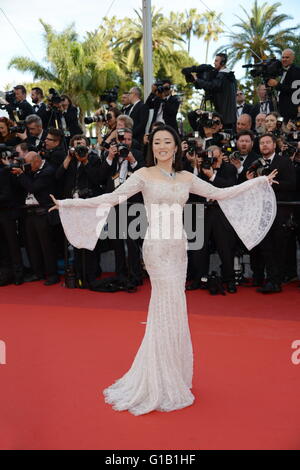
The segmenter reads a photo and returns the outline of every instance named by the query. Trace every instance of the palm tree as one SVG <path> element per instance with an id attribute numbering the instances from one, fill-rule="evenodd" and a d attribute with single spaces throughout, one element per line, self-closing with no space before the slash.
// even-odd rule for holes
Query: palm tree
<path id="1" fill-rule="evenodd" d="M 193 9 L 187 10 L 183 13 L 178 13 L 176 14 L 171 11 L 170 18 L 171 21 L 179 26 L 181 34 L 185 36 L 187 41 L 188 47 L 187 46 L 188 55 L 190 52 L 190 46 L 192 34 L 199 38 L 204 34 L 204 28 L 201 23 L 202 19 L 201 15 L 197 13 L 197 8 L 191 8 Z"/>
<path id="2" fill-rule="evenodd" d="M 174 46 L 180 46 L 182 41 L 179 29 L 166 18 L 163 15 L 160 11 L 153 8 L 152 13 L 152 45 L 153 51 L 154 73 L 163 64 L 168 71 L 168 65 L 177 61 L 176 55 L 174 55 Z M 120 56 L 126 59 L 126 65 L 127 69 L 130 74 L 137 70 L 142 78 L 143 62 L 143 24 L 142 15 L 136 10 L 137 19 L 124 18 L 123 25 L 118 32 L 118 36 L 114 44 L 114 48 L 117 49 Z"/>
<path id="3" fill-rule="evenodd" d="M 14 57 L 10 62 L 9 67 L 13 67 L 21 71 L 32 72 L 34 80 L 42 80 L 41 84 L 45 81 L 45 85 L 50 81 L 59 92 L 63 92 L 69 95 L 74 102 L 80 109 L 82 114 L 86 111 L 94 107 L 99 94 L 106 88 L 116 84 L 118 81 L 118 68 L 114 61 L 114 55 L 112 50 L 108 47 L 110 38 L 105 36 L 104 31 L 96 31 L 92 33 L 87 33 L 87 37 L 80 43 L 73 24 L 69 26 L 60 33 L 58 33 L 48 24 L 40 20 L 44 30 L 44 37 L 46 44 L 46 65 L 41 64 L 26 57 Z"/>
<path id="4" fill-rule="evenodd" d="M 204 26 L 203 24 L 204 30 L 204 40 L 206 43 L 206 47 L 205 62 L 206 64 L 208 60 L 208 56 L 209 46 L 211 41 L 217 41 L 220 35 L 224 31 L 220 25 L 221 23 L 221 17 L 222 13 L 218 14 L 214 11 L 205 11 L 202 15 Z"/>
<path id="5" fill-rule="evenodd" d="M 239 32 L 233 32 L 227 36 L 230 42 L 226 45 L 222 46 L 222 50 L 227 50 L 229 61 L 232 65 L 243 58 L 248 62 L 253 58 L 256 63 L 268 55 L 271 55 L 285 48 L 289 42 L 293 40 L 295 33 L 299 26 L 284 29 L 280 29 L 283 22 L 293 18 L 285 14 L 278 14 L 277 11 L 281 4 L 279 2 L 269 5 L 265 2 L 259 7 L 257 1 L 255 0 L 249 13 L 245 8 L 241 7 L 245 15 L 245 19 L 236 15 L 240 22 L 233 26 L 239 28 Z M 221 48 L 216 51 L 221 52 Z"/>

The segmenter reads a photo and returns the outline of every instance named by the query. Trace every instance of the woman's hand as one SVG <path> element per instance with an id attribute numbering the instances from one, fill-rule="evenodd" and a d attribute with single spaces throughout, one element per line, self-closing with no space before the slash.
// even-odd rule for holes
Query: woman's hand
<path id="1" fill-rule="evenodd" d="M 48 211 L 49 212 L 54 211 L 52 210 L 57 210 L 59 209 L 58 200 L 56 200 L 54 196 L 51 193 L 50 196 L 53 201 L 55 205 L 51 207 Z"/>
<path id="2" fill-rule="evenodd" d="M 278 174 L 278 170 L 276 169 L 274 169 L 267 177 L 268 180 L 270 184 L 276 183 L 274 184 L 279 184 L 279 182 L 274 179 L 277 175 Z"/>

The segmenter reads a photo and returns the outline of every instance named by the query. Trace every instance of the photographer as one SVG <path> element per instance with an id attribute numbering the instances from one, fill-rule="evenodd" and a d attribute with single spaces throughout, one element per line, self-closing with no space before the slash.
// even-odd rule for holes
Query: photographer
<path id="1" fill-rule="evenodd" d="M 281 61 L 283 69 L 283 73 L 280 81 L 273 78 L 268 81 L 268 86 L 273 87 L 278 91 L 278 103 L 280 115 L 284 117 L 284 121 L 287 122 L 291 119 L 296 118 L 298 111 L 298 103 L 293 103 L 292 97 L 298 87 L 298 83 L 297 83 L 300 79 L 300 68 L 294 65 L 295 55 L 293 50 L 289 49 L 285 49 L 282 53 Z"/>
<path id="2" fill-rule="evenodd" d="M 236 118 L 237 118 L 243 114 L 251 114 L 252 112 L 252 105 L 248 104 L 245 100 L 245 96 L 242 90 L 238 89 L 236 93 Z"/>
<path id="3" fill-rule="evenodd" d="M 61 121 L 63 130 L 68 132 L 70 138 L 77 134 L 81 134 L 83 132 L 78 120 L 78 109 L 73 105 L 71 100 L 69 96 L 64 94 L 60 96 L 62 97 L 61 106 L 61 114 L 62 112 Z"/>
<path id="4" fill-rule="evenodd" d="M 94 154 L 95 153 L 89 154 L 88 140 L 84 135 L 76 135 L 70 141 L 71 146 L 66 157 L 63 162 L 58 168 L 56 172 L 56 179 L 62 181 L 63 181 L 63 198 L 69 198 L 80 197 L 84 198 L 97 196 L 102 194 L 103 190 L 99 183 L 100 177 L 100 173 L 101 159 Z"/>
<path id="5" fill-rule="evenodd" d="M 194 279 L 190 286 L 186 290 L 194 290 L 202 287 L 201 277 L 208 277 L 209 271 L 209 261 L 212 239 L 213 239 L 222 263 L 222 276 L 223 280 L 227 285 L 227 292 L 232 293 L 236 293 L 234 266 L 234 251 L 236 243 L 236 236 L 232 227 L 228 221 L 217 203 L 213 203 L 205 206 L 204 229 L 204 246 L 199 250 L 194 250 L 189 254 L 193 265 Z M 200 165 L 201 171 L 199 175 L 201 179 L 208 181 L 217 187 L 223 188 L 232 186 L 236 184 L 236 171 L 234 167 L 223 160 L 223 156 L 220 148 L 216 146 L 207 148 L 207 152 L 203 152 Z"/>
<path id="6" fill-rule="evenodd" d="M 26 117 L 34 112 L 32 107 L 26 99 L 27 92 L 25 87 L 22 85 L 17 85 L 14 89 L 13 93 L 11 93 L 11 100 L 7 104 L 6 108 L 11 120 L 15 121 L 24 121 Z M 16 109 L 17 120 L 13 114 Z"/>
<path id="7" fill-rule="evenodd" d="M 154 110 L 153 118 L 152 119 L 151 124 L 158 121 L 162 122 L 171 126 L 178 132 L 178 127 L 176 118 L 178 110 L 180 105 L 180 101 L 176 95 L 172 95 L 171 90 L 171 81 L 166 79 L 167 80 L 158 81 L 152 85 L 152 91 L 148 97 L 145 103 L 149 108 Z"/>
<path id="8" fill-rule="evenodd" d="M 216 76 L 211 80 L 207 80 L 199 79 L 196 73 L 193 73 L 195 87 L 212 93 L 212 100 L 216 111 L 222 115 L 225 129 L 232 129 L 234 124 L 236 121 L 236 92 L 237 88 L 236 84 L 236 80 L 233 72 L 226 68 L 227 58 L 226 54 L 221 53 L 216 55 L 214 63 L 214 66 L 217 72 Z"/>
<path id="9" fill-rule="evenodd" d="M 288 206 L 282 206 L 278 205 L 277 214 L 270 230 L 266 236 L 258 246 L 260 249 L 266 268 L 267 281 L 264 286 L 257 290 L 261 293 L 274 293 L 281 292 L 281 283 L 284 277 L 285 269 L 284 265 L 286 257 L 288 234 L 288 221 L 291 215 L 292 209 Z M 271 133 L 267 133 L 260 136 L 259 141 L 260 152 L 263 157 L 259 160 L 252 163 L 247 172 L 247 179 L 251 178 L 257 175 L 268 174 L 276 169 L 279 173 L 276 177 L 277 184 L 273 187 L 277 200 L 282 201 L 289 201 L 293 200 L 296 187 L 296 177 L 295 170 L 290 159 L 276 154 L 276 137 Z"/>
<path id="10" fill-rule="evenodd" d="M 128 115 L 132 106 L 132 105 L 130 102 L 130 97 L 129 92 L 126 92 L 122 94 L 120 101 L 122 106 L 121 109 L 121 113 L 124 115 Z"/>
<path id="11" fill-rule="evenodd" d="M 250 130 L 241 131 L 237 134 L 236 143 L 237 151 L 230 155 L 229 160 L 232 165 L 236 168 L 237 172 L 237 183 L 239 184 L 247 180 L 246 173 L 248 169 L 254 161 L 260 157 L 253 151 L 254 139 L 254 133 Z"/>
<path id="12" fill-rule="evenodd" d="M 221 146 L 223 142 L 228 136 L 224 135 L 221 131 L 223 128 L 223 122 L 222 117 L 219 113 L 213 112 L 207 112 L 199 109 L 189 112 L 187 116 L 190 124 L 194 131 L 199 133 L 199 136 L 203 139 L 204 143 L 203 149 L 207 148 L 212 145 L 216 145 Z"/>
<path id="13" fill-rule="evenodd" d="M 266 84 L 262 83 L 257 86 L 256 91 L 258 98 L 258 102 L 253 106 L 252 113 L 248 113 L 252 115 L 252 119 L 255 123 L 256 118 L 258 114 L 268 114 L 274 110 L 273 101 L 268 98 L 267 93 Z"/>
<path id="14" fill-rule="evenodd" d="M 16 132 L 11 132 L 11 128 L 13 128 L 15 123 L 6 117 L 0 117 L 0 143 L 4 143 L 8 146 L 12 146 L 13 147 L 21 143 L 21 139 L 18 136 Z"/>
<path id="15" fill-rule="evenodd" d="M 93 153 L 89 154 L 88 139 L 82 135 L 77 135 L 72 138 L 70 143 L 72 146 L 69 150 L 68 154 L 63 163 L 56 171 L 56 179 L 63 185 L 63 198 L 82 198 L 87 199 L 102 194 L 103 190 L 99 183 L 100 179 L 100 172 L 101 162 L 100 158 Z M 93 289 L 96 283 L 96 278 L 99 268 L 97 265 L 98 261 L 98 245 L 93 251 L 82 249 L 78 249 L 74 248 L 75 262 L 75 270 L 76 280 L 84 280 L 84 286 Z"/>
<path id="16" fill-rule="evenodd" d="M 47 162 L 53 166 L 55 170 L 62 164 L 66 156 L 65 148 L 63 142 L 64 136 L 63 132 L 59 129 L 53 128 L 49 128 L 47 134 L 45 138 L 45 147 L 41 153 L 43 157 Z"/>
<path id="17" fill-rule="evenodd" d="M 118 130 L 118 136 L 116 141 L 112 142 L 106 154 L 106 160 L 102 163 L 101 170 L 101 184 L 106 184 L 106 192 L 111 192 L 124 182 L 135 171 L 145 165 L 142 153 L 137 150 L 132 148 L 132 129 Z M 121 222 L 119 219 L 119 209 L 117 206 L 116 213 L 116 237 L 110 240 L 115 253 L 115 270 L 118 277 L 121 281 L 127 282 L 126 279 L 129 279 L 130 283 L 135 286 L 142 284 L 142 271 L 141 266 L 139 240 L 131 239 L 128 230 L 128 225 L 122 229 L 119 225 Z M 136 203 L 143 204 L 143 198 L 140 192 L 128 199 L 127 203 Z M 128 255 L 127 261 L 128 265 L 127 267 L 125 252 L 125 239 L 127 243 Z M 127 216 L 127 225 L 135 218 L 131 216 Z"/>
<path id="18" fill-rule="evenodd" d="M 142 144 L 149 115 L 149 109 L 147 105 L 143 103 L 141 99 L 142 95 L 141 89 L 137 87 L 132 87 L 129 92 L 129 99 L 132 106 L 128 114 L 134 121 L 133 130 L 133 138 Z"/>
<path id="19" fill-rule="evenodd" d="M 41 118 L 42 122 L 42 126 L 45 130 L 48 126 L 48 116 L 46 104 L 43 102 L 44 96 L 43 91 L 40 87 L 35 87 L 31 89 L 31 99 L 33 103 L 33 109 L 35 114 Z"/>
<path id="20" fill-rule="evenodd" d="M 97 123 L 96 128 L 98 143 L 102 151 L 108 148 L 111 143 L 117 136 L 116 130 L 117 126 L 117 119 L 121 114 L 120 110 L 114 108 L 109 108 L 106 113 L 106 109 L 101 108 L 95 112 L 95 118 Z M 100 133 L 104 125 L 108 128 L 106 132 L 102 137 L 101 133 Z"/>
<path id="21" fill-rule="evenodd" d="M 53 194 L 55 177 L 55 170 L 47 161 L 43 160 L 37 152 L 28 152 L 24 159 L 25 163 L 24 167 L 13 168 L 11 171 L 17 178 L 19 185 L 25 190 L 27 194 L 25 202 L 25 218 L 26 246 L 35 276 L 32 280 L 39 280 L 47 276 L 44 285 L 49 286 L 59 282 L 59 278 L 57 274 L 56 253 L 51 222 L 51 215 L 48 214 L 48 210 L 52 205 L 52 201 L 49 195 Z"/>
<path id="22" fill-rule="evenodd" d="M 0 248 L 1 258 L 1 264 L 0 268 L 1 272 L 0 282 L 0 286 L 6 285 L 13 282 L 17 285 L 23 284 L 23 264 L 18 236 L 17 223 L 18 212 L 17 214 L 17 200 L 14 188 L 12 175 L 10 171 L 10 161 L 6 158 L 5 158 L 0 149 L 0 222 L 1 244 Z"/>
<path id="23" fill-rule="evenodd" d="M 25 122 L 26 130 L 22 133 L 18 133 L 16 134 L 22 141 L 27 143 L 28 145 L 36 148 L 36 150 L 40 150 L 43 148 L 46 136 L 47 136 L 47 131 L 43 130 L 41 118 L 37 114 L 33 114 L 26 117 Z"/>

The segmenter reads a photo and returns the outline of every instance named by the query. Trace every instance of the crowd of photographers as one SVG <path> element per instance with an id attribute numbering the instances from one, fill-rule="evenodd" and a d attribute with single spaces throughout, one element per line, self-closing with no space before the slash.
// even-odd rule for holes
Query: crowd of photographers
<path id="1" fill-rule="evenodd" d="M 74 249 L 70 250 L 62 229 L 57 211 L 47 212 L 52 203 L 49 195 L 54 194 L 58 198 L 88 198 L 112 191 L 126 180 L 135 171 L 145 165 L 149 133 L 154 127 L 168 124 L 181 134 L 183 167 L 187 170 L 218 187 L 228 187 L 278 169 L 278 184 L 273 186 L 278 203 L 277 215 L 267 236 L 249 253 L 241 243 L 217 203 L 192 195 L 188 201 L 194 205 L 203 204 L 205 209 L 204 244 L 201 249 L 189 251 L 187 290 L 210 288 L 211 293 L 225 290 L 230 293 L 235 293 L 239 284 L 255 287 L 262 293 L 274 293 L 282 291 L 282 284 L 297 278 L 297 243 L 300 239 L 300 115 L 292 97 L 295 90 L 292 83 L 300 79 L 300 70 L 294 64 L 294 53 L 289 49 L 283 51 L 281 60 L 266 61 L 252 67 L 251 75 L 261 77 L 261 82 L 257 89 L 257 104 L 246 103 L 244 92 L 237 88 L 234 73 L 226 68 L 227 54 L 216 55 L 214 67 L 206 65 L 187 68 L 182 70 L 186 80 L 205 92 L 202 107 L 188 112 L 188 119 L 193 132 L 183 136 L 182 126 L 178 126 L 179 97 L 173 92 L 171 82 L 167 79 L 153 84 L 151 94 L 143 102 L 141 90 L 135 86 L 118 98 L 118 87 L 104 93 L 99 99 L 103 105 L 90 117 L 85 118 L 85 125 L 96 122 L 97 140 L 86 137 L 78 118 L 78 111 L 67 95 L 60 95 L 52 88 L 45 102 L 42 89 L 36 87 L 31 90 L 31 105 L 27 100 L 27 90 L 20 85 L 2 95 L 0 108 L 6 112 L 0 119 L 0 285 L 14 284 L 18 285 L 43 279 L 46 287 L 60 282 L 60 274 L 64 274 L 67 287 L 82 287 L 100 291 L 126 290 L 133 293 L 145 276 L 141 254 L 143 236 L 133 240 L 126 231 L 133 217 L 127 214 L 126 226 L 118 227 L 123 223 L 117 213 L 117 237 L 100 240 L 93 251 Z M 105 284 L 99 280 L 101 272 L 101 252 L 114 250 L 116 277 Z M 244 278 L 240 262 L 244 254 L 249 254 L 252 273 L 251 281 Z M 219 254 L 221 278 L 210 273 L 210 257 L 215 252 Z M 133 203 L 144 203 L 140 193 L 128 199 L 128 207 Z M 215 111 L 205 111 L 207 104 Z M 264 211 L 268 219 L 268 206 Z"/>

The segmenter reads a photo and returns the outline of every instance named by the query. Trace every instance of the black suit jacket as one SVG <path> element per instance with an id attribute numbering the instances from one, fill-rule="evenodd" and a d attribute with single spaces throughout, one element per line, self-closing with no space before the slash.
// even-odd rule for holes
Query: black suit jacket
<path id="1" fill-rule="evenodd" d="M 296 86 L 295 82 L 300 79 L 300 68 L 292 64 L 288 70 L 285 77 L 283 83 L 277 83 L 276 90 L 280 91 L 279 98 L 279 110 L 280 114 L 284 117 L 286 121 L 292 118 L 297 116 L 297 105 L 292 103 L 292 95 L 300 85 Z M 294 85 L 297 87 L 293 88 L 293 86 Z"/>
<path id="2" fill-rule="evenodd" d="M 113 161 L 111 165 L 106 162 L 106 157 L 100 167 L 100 184 L 105 186 L 105 192 L 108 193 L 114 191 L 115 187 L 114 182 L 114 178 L 113 178 L 118 171 L 118 160 L 116 157 Z M 128 173 L 131 173 L 146 165 L 145 164 L 142 152 L 135 149 L 131 149 L 132 154 L 137 161 L 136 167 L 133 170 L 128 162 Z M 130 202 L 143 202 L 142 193 L 137 193 L 127 200 Z"/>
<path id="3" fill-rule="evenodd" d="M 241 115 L 242 114 L 247 114 L 251 115 L 252 114 L 253 106 L 247 103 L 244 103 L 242 111 Z M 238 118 L 238 115 L 237 116 Z"/>
<path id="4" fill-rule="evenodd" d="M 246 174 L 249 168 L 252 164 L 253 162 L 259 158 L 259 156 L 256 152 L 252 150 L 247 156 L 245 160 L 243 162 L 243 169 L 241 173 L 239 174 L 237 174 L 237 184 L 239 184 L 247 180 Z"/>
<path id="5" fill-rule="evenodd" d="M 78 120 L 78 111 L 76 107 L 72 105 L 70 105 L 67 110 L 63 115 L 65 118 L 67 129 L 70 133 L 71 138 L 72 137 L 77 134 L 82 134 L 83 132 Z"/>
<path id="6" fill-rule="evenodd" d="M 47 111 L 46 105 L 43 101 L 38 108 L 39 109 L 35 110 L 35 105 L 33 105 L 34 114 L 38 115 L 41 119 L 42 121 L 43 129 L 47 129 L 48 127 L 49 115 Z"/>
<path id="7" fill-rule="evenodd" d="M 50 198 L 50 194 L 53 194 L 55 185 L 55 171 L 53 167 L 46 161 L 42 169 L 35 172 L 21 174 L 18 178 L 19 184 L 25 189 L 27 193 L 32 193 L 37 200 L 40 206 L 44 208 L 48 208 L 53 205 L 52 199 Z"/>
<path id="8" fill-rule="evenodd" d="M 34 136 L 29 135 L 26 141 L 29 146 L 33 146 L 37 148 L 37 150 L 41 150 L 45 141 L 46 137 L 48 134 L 49 133 L 45 130 L 44 129 L 39 143 L 36 146 L 36 142 L 37 138 Z"/>
<path id="9" fill-rule="evenodd" d="M 163 107 L 163 119 L 166 124 L 172 126 L 178 133 L 178 127 L 176 118 L 180 103 L 179 99 L 176 95 L 172 95 L 167 99 L 163 99 L 159 97 L 154 93 L 150 93 L 149 97 L 147 99 L 145 104 L 150 108 L 148 109 L 154 109 L 154 114 L 151 122 L 151 126 L 157 119 L 157 116 L 161 103 Z"/>
<path id="10" fill-rule="evenodd" d="M 255 120 L 257 115 L 260 114 L 261 110 L 260 109 L 261 104 L 260 102 L 253 105 L 251 114 L 252 120 L 252 127 L 255 128 Z M 268 103 L 270 112 L 274 111 L 274 107 L 272 101 L 268 100 L 266 100 L 266 103 Z"/>
<path id="11" fill-rule="evenodd" d="M 24 100 L 24 101 L 16 103 L 16 108 L 18 108 L 17 115 L 19 120 L 22 121 L 29 115 L 34 114 L 34 112 L 33 108 L 27 100 Z M 10 106 L 12 105 L 7 105 L 6 108 L 10 118 L 15 122 L 15 118 L 13 112 L 13 107 Z"/>
<path id="12" fill-rule="evenodd" d="M 88 158 L 88 163 L 78 168 L 78 160 L 74 157 L 71 161 L 67 169 L 64 168 L 63 164 L 56 170 L 56 179 L 62 182 L 63 194 L 63 198 L 72 198 L 74 189 L 77 188 L 82 190 L 86 188 L 90 190 L 92 193 L 91 197 L 97 196 L 103 193 L 103 189 L 100 183 L 101 175 L 100 177 L 101 159 L 92 153 Z"/>
<path id="13" fill-rule="evenodd" d="M 129 116 L 133 119 L 134 123 L 133 128 L 133 137 L 141 143 L 143 142 L 143 137 L 145 133 L 145 129 L 148 121 L 149 113 L 149 109 L 147 105 L 146 105 L 141 101 L 140 101 L 132 107 L 129 113 Z"/>

